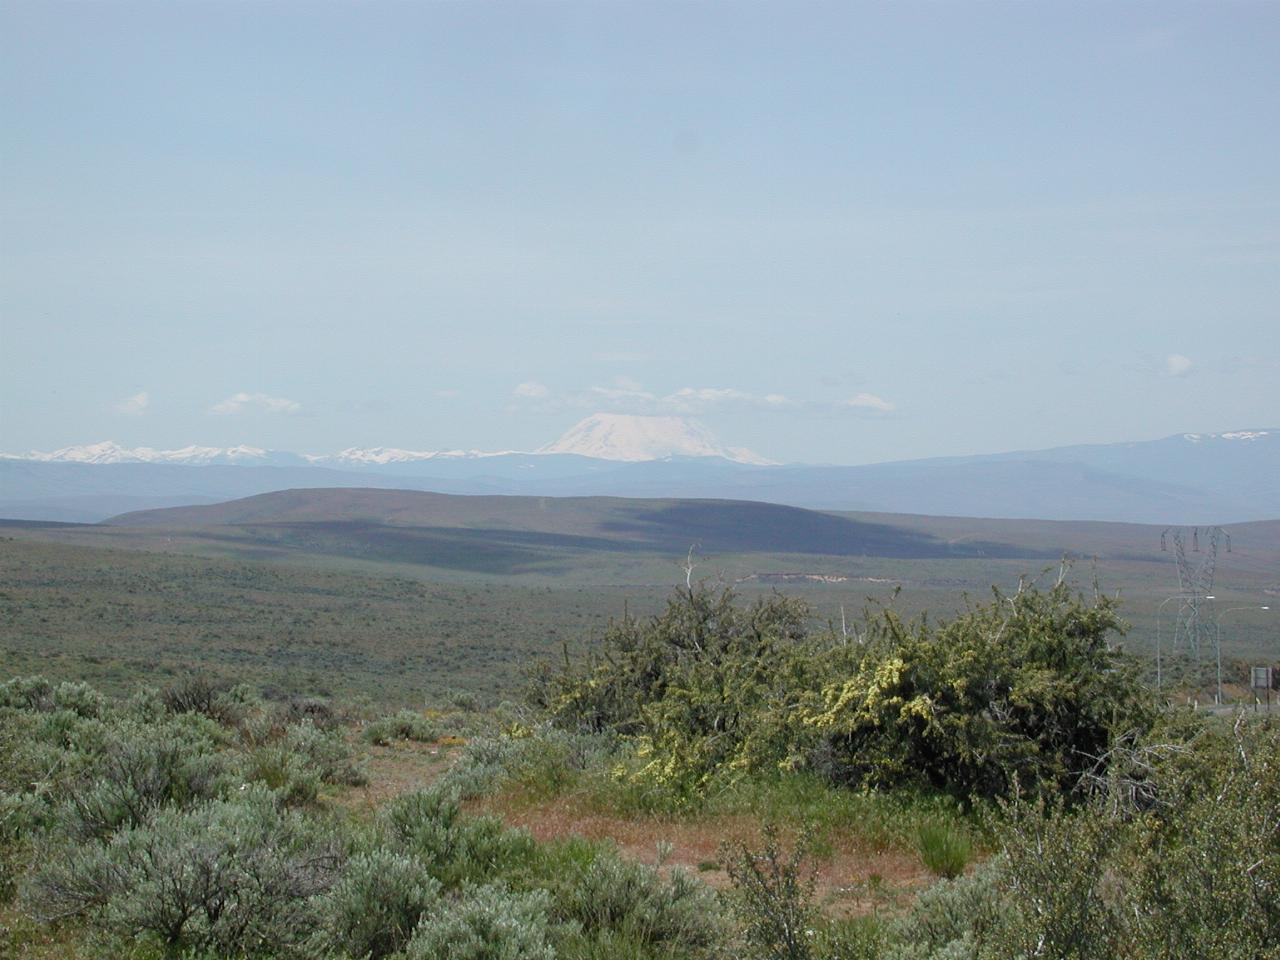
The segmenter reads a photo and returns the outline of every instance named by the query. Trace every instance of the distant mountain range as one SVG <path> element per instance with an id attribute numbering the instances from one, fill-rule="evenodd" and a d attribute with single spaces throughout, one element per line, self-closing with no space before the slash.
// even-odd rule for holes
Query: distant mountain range
<path id="1" fill-rule="evenodd" d="M 722 447 L 703 426 L 676 418 L 599 415 L 585 419 L 558 440 L 533 452 L 415 451 L 388 448 L 350 449 L 322 457 L 249 448 L 188 447 L 177 450 L 129 449 L 108 443 L 0 459 L 0 518 L 94 522 L 131 510 L 217 502 L 290 488 L 393 488 L 465 494 L 737 499 L 819 509 L 960 516 L 1201 524 L 1280 519 L 1280 428 L 1251 429 L 1215 434 L 1182 434 L 1158 440 L 852 466 L 772 464 L 747 451 Z"/>
<path id="2" fill-rule="evenodd" d="M 21 455 L 0 453 L 0 459 L 101 465 L 135 463 L 199 466 L 218 465 L 257 466 L 321 466 L 342 469 L 413 465 L 439 461 L 470 460 L 521 455 L 516 451 L 443 450 L 419 451 L 388 447 L 350 448 L 328 455 L 300 454 L 242 445 L 226 448 L 191 445 L 179 449 L 161 450 L 148 447 L 127 448 L 108 440 L 94 444 L 64 447 L 50 452 L 33 452 Z M 723 447 L 703 424 L 681 417 L 595 414 L 578 422 L 554 442 L 533 451 L 532 455 L 571 455 L 611 461 L 637 462 L 674 457 L 709 457 L 759 465 L 774 463 L 746 449 Z"/>

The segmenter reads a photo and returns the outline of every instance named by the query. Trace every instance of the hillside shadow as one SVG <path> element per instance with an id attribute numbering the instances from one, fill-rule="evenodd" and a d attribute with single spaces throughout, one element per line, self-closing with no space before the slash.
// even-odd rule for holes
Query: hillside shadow
<path id="1" fill-rule="evenodd" d="M 567 555 L 588 552 L 628 552 L 640 546 L 602 538 L 507 530 L 392 526 L 362 521 L 326 521 L 316 522 L 255 524 L 233 527 L 234 532 L 201 530 L 200 538 L 243 547 L 267 547 L 350 558 L 430 566 L 481 574 L 502 575 L 567 573 L 572 568 Z"/>
<path id="2" fill-rule="evenodd" d="M 605 522 L 601 527 L 643 543 L 647 549 L 663 552 L 684 552 L 694 541 L 707 551 L 750 553 L 786 553 L 907 559 L 984 558 L 1014 559 L 1043 557 L 1049 554 L 996 542 L 975 542 L 953 543 L 893 525 L 857 521 L 836 515 L 776 505 L 709 502 L 685 502 L 643 512 L 636 511 L 630 520 Z"/>

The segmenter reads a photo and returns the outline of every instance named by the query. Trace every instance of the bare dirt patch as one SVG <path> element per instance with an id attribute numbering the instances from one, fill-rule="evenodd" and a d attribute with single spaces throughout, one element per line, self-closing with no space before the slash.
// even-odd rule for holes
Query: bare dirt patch
<path id="1" fill-rule="evenodd" d="M 578 797 L 564 796 L 538 803 L 527 803 L 517 796 L 501 795 L 467 803 L 468 812 L 496 814 L 510 825 L 527 829 L 539 842 L 576 836 L 614 842 L 623 856 L 652 865 L 681 866 L 697 873 L 706 882 L 722 889 L 730 884 L 721 860 L 724 844 L 758 846 L 760 820 L 747 815 L 683 818 L 614 816 L 591 808 Z M 935 880 L 912 850 L 872 850 L 849 835 L 835 833 L 830 836 L 830 854 L 817 862 L 816 897 L 834 915 L 861 915 L 904 904 Z"/>
<path id="2" fill-rule="evenodd" d="M 345 789 L 334 798 L 338 804 L 353 810 L 371 813 L 387 802 L 403 794 L 428 787 L 439 779 L 453 762 L 453 756 L 459 746 L 459 741 L 427 743 L 408 741 L 397 741 L 385 746 L 377 746 L 358 740 L 353 743 L 354 757 L 369 780 L 365 785 Z"/>

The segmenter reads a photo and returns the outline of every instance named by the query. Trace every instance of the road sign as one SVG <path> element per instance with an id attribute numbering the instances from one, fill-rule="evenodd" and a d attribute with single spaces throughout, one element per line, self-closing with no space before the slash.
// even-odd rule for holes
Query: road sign
<path id="1" fill-rule="evenodd" d="M 1269 690 L 1272 688 L 1273 676 L 1273 668 L 1269 666 L 1255 666 L 1251 668 L 1251 687 L 1255 689 L 1264 689 Z"/>

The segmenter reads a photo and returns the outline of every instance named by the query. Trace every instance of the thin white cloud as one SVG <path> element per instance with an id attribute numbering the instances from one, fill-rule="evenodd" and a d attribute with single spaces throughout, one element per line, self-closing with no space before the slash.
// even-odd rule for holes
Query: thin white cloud
<path id="1" fill-rule="evenodd" d="M 114 404 L 114 409 L 121 414 L 131 416 L 141 416 L 149 406 L 150 400 L 148 392 L 141 391 Z"/>
<path id="2" fill-rule="evenodd" d="M 1194 365 L 1192 360 L 1181 354 L 1174 353 L 1169 355 L 1165 358 L 1164 368 L 1167 375 L 1173 377 L 1186 377 L 1192 370 Z"/>
<path id="3" fill-rule="evenodd" d="M 604 402 L 622 405 L 645 406 L 658 403 L 659 399 L 656 395 L 642 389 L 623 386 L 592 386 L 586 391 L 571 398 L 571 402 L 581 406 L 590 406 L 595 402 Z"/>
<path id="4" fill-rule="evenodd" d="M 848 400 L 846 405 L 853 408 L 865 409 L 882 413 L 891 413 L 895 408 L 894 404 L 874 394 L 862 392 L 857 394 L 852 398 Z"/>
<path id="5" fill-rule="evenodd" d="M 687 406 L 695 409 L 736 405 L 755 406 L 763 402 L 762 398 L 757 397 L 747 392 L 731 388 L 716 388 L 704 387 L 700 388 L 684 387 L 667 396 L 663 401 L 681 407 Z"/>
<path id="6" fill-rule="evenodd" d="M 536 381 L 527 381 L 519 384 L 514 388 L 513 393 L 515 397 L 523 399 L 538 400 L 544 399 L 550 396 L 550 391 L 548 387 Z"/>
<path id="7" fill-rule="evenodd" d="M 896 408 L 891 402 L 871 393 L 860 393 L 848 400 L 838 402 L 795 399 L 776 392 L 760 394 L 729 387 L 683 387 L 664 395 L 645 390 L 637 381 L 620 376 L 610 386 L 598 385 L 576 392 L 556 393 L 540 384 L 522 384 L 513 392 L 516 398 L 547 413 L 573 409 L 655 415 L 693 415 L 735 411 L 759 411 L 808 413 L 822 415 L 843 414 L 882 415 L 892 413 Z"/>
<path id="8" fill-rule="evenodd" d="M 219 415 L 231 415 L 253 410 L 275 414 L 296 414 L 302 409 L 302 405 L 296 401 L 285 398 L 273 397 L 260 392 L 239 392 L 215 404 L 210 408 L 210 412 Z"/>

